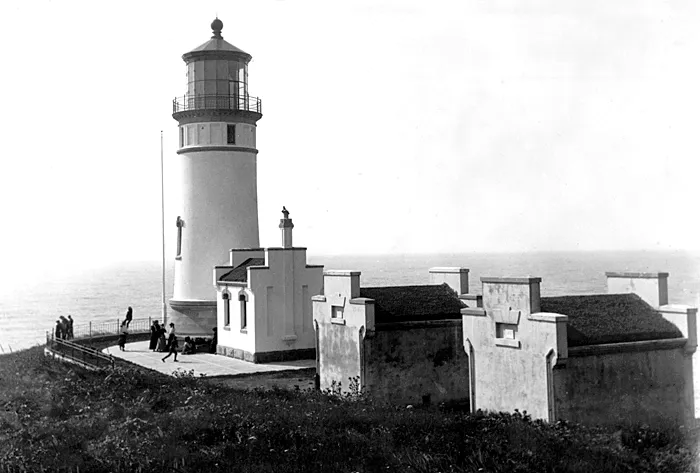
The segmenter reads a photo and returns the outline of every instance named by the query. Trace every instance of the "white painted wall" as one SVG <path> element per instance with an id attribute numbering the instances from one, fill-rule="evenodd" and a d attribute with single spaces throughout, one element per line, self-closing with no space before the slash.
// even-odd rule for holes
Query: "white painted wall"
<path id="1" fill-rule="evenodd" d="M 182 197 L 181 208 L 176 211 L 183 220 L 181 260 L 175 266 L 174 300 L 215 300 L 215 290 L 211 283 L 212 267 L 227 262 L 229 250 L 234 247 L 241 248 L 254 248 L 259 246 L 256 155 L 250 152 L 236 151 L 201 151 L 176 155 L 179 193 Z"/>
<path id="2" fill-rule="evenodd" d="M 323 293 L 323 267 L 308 268 L 306 262 L 306 249 L 302 248 L 286 249 L 266 249 L 266 268 L 251 268 L 249 275 L 249 286 L 255 295 L 255 352 L 280 351 L 315 348 L 315 334 L 313 326 L 311 297 Z"/>

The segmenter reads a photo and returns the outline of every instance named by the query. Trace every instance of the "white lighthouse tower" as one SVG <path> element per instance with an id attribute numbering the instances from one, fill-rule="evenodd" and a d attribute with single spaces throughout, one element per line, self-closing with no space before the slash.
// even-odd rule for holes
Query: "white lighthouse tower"
<path id="1" fill-rule="evenodd" d="M 170 301 L 170 321 L 175 323 L 178 334 L 211 335 L 216 323 L 216 291 L 212 279 L 212 268 L 227 259 L 230 248 L 258 248 L 259 242 L 257 192 L 257 174 L 256 123 L 262 117 L 260 100 L 248 94 L 248 64 L 253 57 L 224 40 L 221 34 L 223 23 L 217 18 L 210 24 L 214 34 L 209 41 L 182 56 L 187 68 L 187 93 L 173 101 L 173 117 L 179 123 L 179 146 L 176 159 L 177 191 L 178 196 L 177 239 L 173 297 Z"/>

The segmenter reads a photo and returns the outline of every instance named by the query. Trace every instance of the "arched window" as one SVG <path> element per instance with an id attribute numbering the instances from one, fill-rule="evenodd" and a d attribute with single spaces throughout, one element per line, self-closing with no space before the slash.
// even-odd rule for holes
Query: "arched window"
<path id="1" fill-rule="evenodd" d="M 225 327 L 229 327 L 230 323 L 230 294 L 227 290 L 222 293 L 222 297 L 224 301 L 224 325 Z"/>
<path id="2" fill-rule="evenodd" d="M 182 229 L 184 225 L 184 221 L 182 220 L 180 216 L 178 216 L 176 220 L 177 232 L 177 242 L 176 259 L 181 259 L 182 243 Z"/>
<path id="3" fill-rule="evenodd" d="M 246 329 L 247 327 L 247 296 L 242 292 L 239 296 L 240 309 L 241 319 L 241 330 Z"/>

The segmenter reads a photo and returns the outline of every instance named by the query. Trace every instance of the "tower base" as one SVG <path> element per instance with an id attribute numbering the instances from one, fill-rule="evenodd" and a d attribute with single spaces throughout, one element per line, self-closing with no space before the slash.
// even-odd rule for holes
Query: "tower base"
<path id="1" fill-rule="evenodd" d="M 170 302 L 171 311 L 168 315 L 168 319 L 166 323 L 166 328 L 171 322 L 175 324 L 176 335 L 181 336 L 209 337 L 213 336 L 213 328 L 217 328 L 217 304 L 215 300 L 179 300 L 171 299 Z"/>

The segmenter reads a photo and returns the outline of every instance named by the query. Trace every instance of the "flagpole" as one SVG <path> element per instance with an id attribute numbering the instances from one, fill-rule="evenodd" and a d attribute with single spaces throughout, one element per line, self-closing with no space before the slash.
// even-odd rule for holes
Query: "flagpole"
<path id="1" fill-rule="evenodd" d="M 162 321 L 165 326 L 167 323 L 166 289 L 165 246 L 165 217 L 164 194 L 164 171 L 163 148 L 163 132 L 161 129 L 160 144 L 160 161 L 161 183 L 161 225 L 162 247 Z"/>

